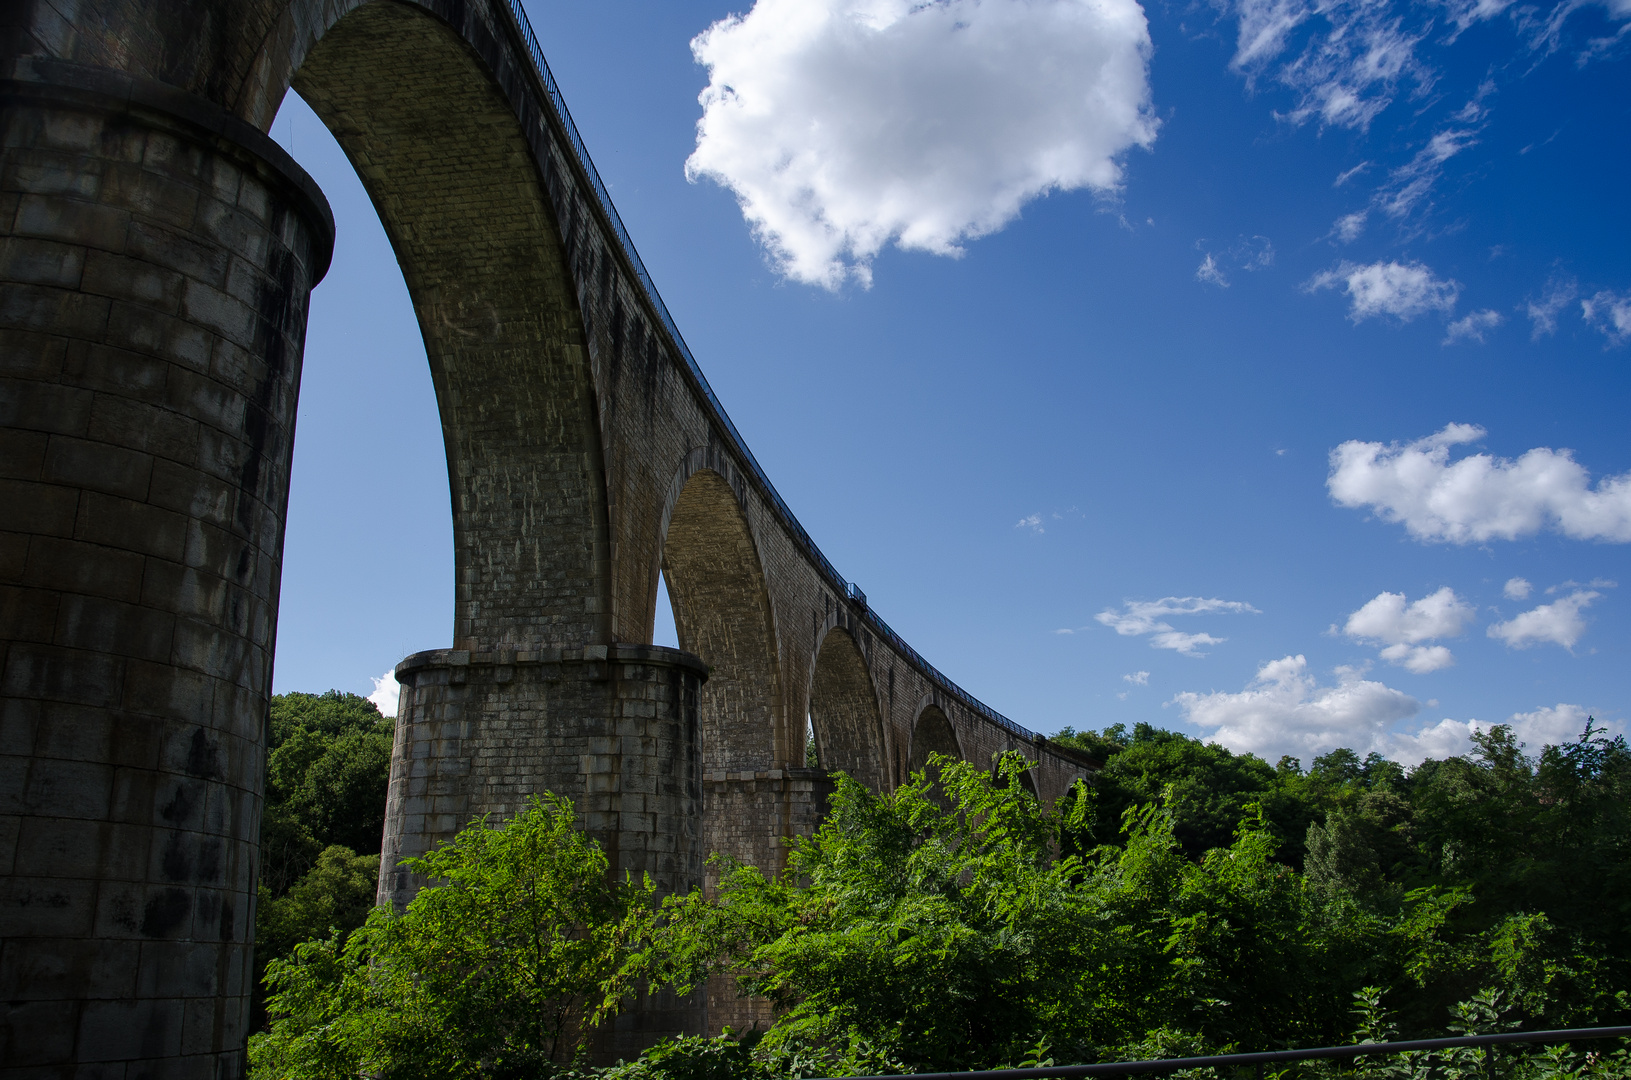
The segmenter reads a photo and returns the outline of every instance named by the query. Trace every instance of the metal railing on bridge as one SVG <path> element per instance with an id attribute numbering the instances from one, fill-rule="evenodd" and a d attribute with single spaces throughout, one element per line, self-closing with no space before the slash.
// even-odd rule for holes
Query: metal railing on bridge
<path id="1" fill-rule="evenodd" d="M 1604 1039 L 1631 1039 L 1631 1026 L 1618 1026 L 1515 1032 L 1431 1039 L 1360 1043 L 1342 1046 L 1079 1065 L 965 1072 L 911 1074 L 912 1080 L 971 1080 L 976 1077 L 997 1080 L 1046 1080 L 1109 1076 L 1164 1075 L 1208 1069 L 1216 1071 L 1251 1070 L 1262 1078 L 1266 1066 L 1309 1060 L 1351 1059 L 1363 1056 L 1417 1054 L 1464 1048 L 1495 1047 L 1516 1044 L 1555 1044 Z M 900 1078 L 868 1077 L 849 1080 L 896 1080 Z"/>
<path id="2" fill-rule="evenodd" d="M 541 49 L 521 0 L 506 0 L 517 30 L 531 58 L 539 81 L 607 223 L 617 239 L 623 255 L 658 318 L 725 433 L 797 543 L 824 574 L 837 595 L 853 600 L 859 594 L 858 612 L 861 620 L 891 647 L 925 675 L 982 717 L 1025 741 L 1038 742 L 1042 737 L 1000 714 L 967 692 L 927 661 L 865 604 L 864 594 L 841 575 L 820 550 L 771 482 L 715 395 L 643 263 L 590 156 Z"/>

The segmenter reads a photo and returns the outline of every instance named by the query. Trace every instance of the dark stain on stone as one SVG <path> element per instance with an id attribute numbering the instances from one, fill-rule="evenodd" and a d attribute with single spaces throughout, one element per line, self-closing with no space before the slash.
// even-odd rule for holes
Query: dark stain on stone
<path id="1" fill-rule="evenodd" d="M 219 921 L 219 939 L 224 942 L 230 942 L 234 940 L 235 919 L 234 914 L 234 905 L 229 901 L 224 901 L 221 906 Z"/>
<path id="2" fill-rule="evenodd" d="M 38 893 L 30 891 L 23 894 L 17 906 L 26 907 L 38 905 L 53 909 L 60 909 L 68 907 L 70 902 L 66 895 L 61 893 Z"/>
<path id="3" fill-rule="evenodd" d="M 182 923 L 188 915 L 190 908 L 190 895 L 186 890 L 178 888 L 167 888 L 154 896 L 147 902 L 140 933 L 153 938 L 163 937 Z"/>
<path id="4" fill-rule="evenodd" d="M 133 904 L 129 895 L 121 893 L 115 896 L 112 906 L 112 920 L 114 924 L 122 929 L 133 932 L 137 930 Z"/>
<path id="5" fill-rule="evenodd" d="M 162 38 L 162 49 L 158 70 L 162 80 L 191 90 L 217 102 L 223 102 L 231 96 L 234 70 L 233 57 L 235 40 L 243 35 L 238 20 L 220 13 L 212 0 L 174 0 L 151 10 Z"/>
<path id="6" fill-rule="evenodd" d="M 209 738 L 204 728 L 200 727 L 195 732 L 192 739 L 186 766 L 188 773 L 195 776 L 216 779 L 221 779 L 219 746 Z"/>
<path id="7" fill-rule="evenodd" d="M 221 859 L 222 847 L 220 838 L 212 838 L 203 839 L 199 845 L 199 857 L 197 869 L 197 880 L 201 883 L 218 883 L 221 875 Z"/>
<path id="8" fill-rule="evenodd" d="M 161 865 L 166 880 L 179 883 L 188 881 L 191 870 L 191 862 L 185 849 L 185 840 L 188 834 L 180 833 L 172 833 L 166 846 Z"/>
<path id="9" fill-rule="evenodd" d="M 194 805 L 193 794 L 189 789 L 189 785 L 183 784 L 178 784 L 172 798 L 161 810 L 161 815 L 164 819 L 173 823 L 179 823 L 184 821 L 190 816 Z"/>
<path id="10" fill-rule="evenodd" d="M 253 537 L 255 518 L 260 507 L 259 484 L 267 459 L 279 449 L 273 438 L 273 414 L 277 392 L 292 362 L 285 329 L 295 290 L 298 268 L 293 255 L 280 244 L 274 244 L 266 277 L 256 289 L 256 351 L 266 359 L 262 377 L 255 387 L 245 411 L 244 432 L 248 450 L 240 471 L 236 522 L 245 535 Z M 274 236 L 280 231 L 284 215 L 280 209 L 273 221 Z"/>

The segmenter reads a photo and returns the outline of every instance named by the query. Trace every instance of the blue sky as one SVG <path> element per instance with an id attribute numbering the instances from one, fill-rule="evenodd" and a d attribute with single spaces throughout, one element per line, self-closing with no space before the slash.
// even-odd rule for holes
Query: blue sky
<path id="1" fill-rule="evenodd" d="M 1413 760 L 1460 751 L 1472 723 L 1512 722 L 1534 747 L 1576 729 L 1587 711 L 1623 730 L 1631 653 L 1631 439 L 1626 422 L 1631 356 L 1631 2 L 1549 5 L 1233 0 L 1187 5 L 1121 0 L 759 0 L 755 7 L 656 0 L 528 1 L 533 24 L 597 164 L 666 302 L 739 429 L 812 536 L 888 622 L 963 687 L 1039 732 L 1145 721 L 1274 758 L 1348 746 Z M 313 298 L 291 497 L 275 689 L 368 691 L 401 655 L 450 642 L 452 567 L 448 496 L 431 382 L 399 271 L 361 187 L 321 125 L 292 93 L 272 130 L 329 194 L 341 230 L 333 270 Z"/>

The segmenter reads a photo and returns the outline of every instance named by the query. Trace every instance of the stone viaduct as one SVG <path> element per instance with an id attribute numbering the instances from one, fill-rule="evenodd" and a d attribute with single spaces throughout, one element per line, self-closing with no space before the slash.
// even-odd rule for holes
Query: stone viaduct
<path id="1" fill-rule="evenodd" d="M 782 836 L 812 828 L 835 769 L 887 790 L 939 750 L 979 763 L 1016 748 L 1038 763 L 1025 780 L 1050 800 L 1093 767 L 973 700 L 902 642 L 820 554 L 736 433 L 659 300 L 596 174 L 516 0 L 8 0 L 0 14 L 0 869 L 0 1078 L 230 1078 L 242 1072 L 265 743 L 284 523 L 308 297 L 327 269 L 334 225 L 321 191 L 265 133 L 290 86 L 319 113 L 357 167 L 394 245 L 423 332 L 441 415 L 451 487 L 457 582 L 451 646 L 404 659 L 380 898 L 402 903 L 417 886 L 393 858 L 426 850 L 478 814 L 505 815 L 542 787 L 570 793 L 619 868 L 650 872 L 666 890 L 695 886 L 713 849 L 773 868 Z M 711 989 L 706 1001 L 642 1001 L 623 1019 L 619 1047 L 736 1018 L 744 1006 Z M 683 652 L 650 645 L 660 573 L 667 577 Z M 820 769 L 804 768 L 806 721 L 812 722 Z"/>

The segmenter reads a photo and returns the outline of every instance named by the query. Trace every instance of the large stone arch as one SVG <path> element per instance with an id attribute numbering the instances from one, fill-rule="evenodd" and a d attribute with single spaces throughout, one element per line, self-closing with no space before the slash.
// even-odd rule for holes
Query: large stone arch
<path id="1" fill-rule="evenodd" d="M 291 83 L 333 133 L 359 173 L 392 242 L 423 333 L 441 415 L 452 497 L 456 585 L 453 639 L 454 649 L 521 649 L 606 642 L 609 599 L 605 484 L 593 387 L 585 354 L 583 325 L 559 233 L 535 160 L 513 109 L 488 66 L 456 30 L 426 8 L 396 0 L 371 0 L 340 18 L 308 52 Z"/>
<path id="2" fill-rule="evenodd" d="M 831 771 L 842 770 L 874 790 L 884 790 L 889 776 L 888 752 L 880 704 L 865 655 L 847 626 L 836 623 L 825 629 L 817 643 L 808 696 L 809 715 L 821 768 Z"/>
<path id="3" fill-rule="evenodd" d="M 724 457 L 699 448 L 687 455 L 672 483 L 664 510 L 660 569 L 666 578 L 681 649 L 697 656 L 709 667 L 709 679 L 700 696 L 701 752 L 704 772 L 764 771 L 776 763 L 782 741 L 781 693 L 774 621 L 758 550 L 742 504 L 743 479 Z"/>

